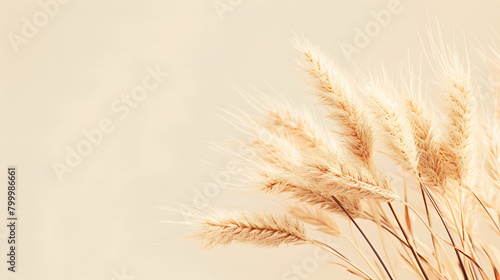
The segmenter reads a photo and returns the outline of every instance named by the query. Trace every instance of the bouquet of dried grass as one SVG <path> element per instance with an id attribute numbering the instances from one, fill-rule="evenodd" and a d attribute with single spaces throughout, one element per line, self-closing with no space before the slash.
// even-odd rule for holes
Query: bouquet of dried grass
<path id="1" fill-rule="evenodd" d="M 442 87 L 444 121 L 434 118 L 410 80 L 397 100 L 392 93 L 398 90 L 385 76 L 381 79 L 364 78 L 361 87 L 367 97 L 367 105 L 356 98 L 346 80 L 328 61 L 323 55 L 308 43 L 297 43 L 298 48 L 304 56 L 302 66 L 315 96 L 328 112 L 328 118 L 334 122 L 333 131 L 336 141 L 332 141 L 332 135 L 305 113 L 283 104 L 268 106 L 265 120 L 248 122 L 246 126 L 251 137 L 248 145 L 254 154 L 252 174 L 263 193 L 280 195 L 288 203 L 287 214 L 272 214 L 217 211 L 209 216 L 200 218 L 199 227 L 191 236 L 200 240 L 207 248 L 237 242 L 269 247 L 285 244 L 310 244 L 330 252 L 347 271 L 364 279 L 402 279 L 401 269 L 394 268 L 393 262 L 403 263 L 416 278 L 429 279 L 500 279 L 497 251 L 479 231 L 480 221 L 486 221 L 491 227 L 491 236 L 500 235 L 500 134 L 497 128 L 498 115 L 494 121 L 482 121 L 475 112 L 473 86 L 468 68 L 453 50 L 434 47 L 433 52 L 438 59 L 438 70 Z M 389 175 L 377 167 L 374 158 L 374 142 L 377 138 L 385 144 L 384 153 L 397 163 L 406 179 L 403 190 L 395 187 Z M 348 241 L 360 255 L 363 262 L 358 264 L 333 247 L 306 234 L 304 223 L 309 225 L 313 230 Z M 365 239 L 366 249 L 362 250 L 351 234 L 345 234 L 337 223 L 338 219 L 343 219 Z M 384 242 L 375 245 L 373 235 L 368 237 L 362 225 L 373 224 Z M 397 254 L 388 254 L 389 249 Z M 409 202 L 409 193 L 413 199 Z"/>

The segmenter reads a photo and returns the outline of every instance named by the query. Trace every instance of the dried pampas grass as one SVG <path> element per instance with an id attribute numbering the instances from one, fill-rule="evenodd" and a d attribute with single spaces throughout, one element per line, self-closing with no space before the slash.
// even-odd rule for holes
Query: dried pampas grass
<path id="1" fill-rule="evenodd" d="M 274 247 L 285 244 L 311 244 L 331 253 L 348 272 L 365 279 L 407 279 L 411 275 L 416 279 L 500 279 L 497 251 L 484 236 L 482 222 L 488 223 L 491 229 L 490 236 L 500 236 L 500 135 L 498 114 L 492 113 L 492 122 L 476 117 L 475 93 L 468 64 L 461 60 L 457 51 L 434 43 L 432 53 L 438 65 L 435 69 L 443 102 L 444 121 L 436 118 L 427 102 L 423 101 L 422 92 L 413 88 L 416 78 L 410 76 L 410 84 L 400 89 L 385 75 L 381 78 L 364 78 L 359 84 L 367 102 L 362 102 L 342 75 L 317 48 L 305 41 L 296 44 L 303 57 L 301 65 L 314 95 L 325 108 L 332 123 L 327 129 L 307 113 L 287 104 L 268 102 L 255 106 L 265 113 L 263 119 L 251 118 L 242 124 L 251 139 L 245 145 L 251 152 L 248 162 L 248 179 L 266 195 L 277 195 L 289 214 L 269 214 L 220 211 L 197 220 L 198 229 L 190 236 L 200 240 L 206 248 L 235 243 L 245 243 L 262 247 Z M 346 241 L 363 260 L 359 263 L 353 262 L 351 258 L 330 245 L 305 234 L 305 223 L 313 232 Z M 380 141 L 382 145 L 380 151 L 401 167 L 400 180 L 394 183 L 386 170 L 381 170 L 374 159 Z M 361 237 L 363 245 L 355 241 Z"/>

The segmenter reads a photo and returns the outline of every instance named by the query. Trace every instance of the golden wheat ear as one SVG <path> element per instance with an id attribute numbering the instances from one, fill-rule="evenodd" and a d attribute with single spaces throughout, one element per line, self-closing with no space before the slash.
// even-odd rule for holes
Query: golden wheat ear
<path id="1" fill-rule="evenodd" d="M 341 236 L 342 234 L 340 228 L 333 218 L 331 214 L 325 211 L 320 208 L 315 206 L 301 205 L 298 204 L 294 205 L 290 204 L 287 209 L 290 214 L 295 217 L 307 224 L 314 226 L 315 230 L 328 234 L 332 236 Z"/>
<path id="2" fill-rule="evenodd" d="M 344 212 L 335 201 L 332 200 L 331 196 L 322 192 L 318 187 L 313 185 L 305 179 L 293 173 L 287 172 L 283 172 L 271 167 L 261 168 L 258 179 L 261 190 L 267 193 L 281 194 L 286 196 L 288 199 L 298 203 L 311 205 L 332 213 L 340 214 L 344 217 Z M 342 203 L 347 212 L 354 218 L 358 218 L 362 216 L 362 211 L 360 199 L 351 196 L 339 195 L 338 198 Z"/>
<path id="3" fill-rule="evenodd" d="M 354 210 L 350 213 L 356 217 L 360 215 L 355 213 L 359 206 L 359 200 L 363 198 L 391 201 L 399 199 L 392 190 L 388 181 L 380 179 L 369 171 L 357 168 L 344 156 L 338 154 L 321 135 L 307 118 L 289 109 L 282 108 L 270 113 L 270 120 L 264 122 L 265 128 L 257 129 L 255 139 L 250 144 L 250 148 L 255 151 L 257 158 L 255 164 L 257 168 L 256 181 L 265 192 L 285 193 L 294 199 L 299 196 L 308 201 L 312 202 L 325 201 L 321 208 L 327 209 L 341 210 L 331 199 L 332 194 L 352 203 L 346 202 L 346 208 Z"/>
<path id="4" fill-rule="evenodd" d="M 275 247 L 281 245 L 288 244 L 293 245 L 307 243 L 312 241 L 307 236 L 303 225 L 296 219 L 282 214 L 278 215 L 272 214 L 233 212 L 226 212 L 218 211 L 219 213 L 209 216 L 201 218 L 198 224 L 199 228 L 188 237 L 200 240 L 205 248 L 211 248 L 218 245 L 228 245 L 232 243 L 244 243 L 262 247 Z"/>
<path id="5" fill-rule="evenodd" d="M 418 155 L 417 148 L 413 139 L 411 125 L 403 114 L 398 105 L 390 96 L 388 92 L 393 91 L 392 85 L 388 81 L 382 82 L 375 80 L 371 80 L 364 85 L 364 90 L 371 102 L 369 102 L 371 109 L 377 123 L 381 129 L 383 136 L 382 138 L 388 149 L 388 154 L 400 165 L 407 170 L 415 174 L 417 173 L 418 161 Z"/>
<path id="6" fill-rule="evenodd" d="M 476 141 L 474 133 L 474 126 L 476 123 L 476 112 L 473 102 L 473 87 L 472 85 L 469 66 L 464 64 L 455 51 L 451 50 L 439 50 L 435 45 L 434 54 L 438 62 L 438 72 L 441 85 L 441 96 L 444 101 L 444 110 L 447 120 L 443 142 L 440 150 L 449 171 L 448 174 L 453 178 L 467 185 L 468 181 L 474 176 L 473 172 L 475 157 L 475 152 L 474 141 Z"/>
<path id="7" fill-rule="evenodd" d="M 328 132 L 321 126 L 317 125 L 314 118 L 309 113 L 304 110 L 300 111 L 287 104 L 276 104 L 267 114 L 267 119 L 263 122 L 263 126 L 270 131 L 292 143 L 297 149 L 304 153 L 310 153 L 312 152 L 321 155 L 321 154 L 330 153 L 334 150 L 334 147 L 330 140 Z"/>
<path id="8" fill-rule="evenodd" d="M 373 132 L 363 107 L 355 98 L 345 78 L 332 67 L 325 56 L 315 49 L 309 42 L 296 43 L 297 48 L 302 52 L 305 60 L 301 66 L 308 75 L 306 81 L 311 85 L 314 90 L 314 94 L 320 102 L 329 112 L 329 117 L 336 122 L 337 126 L 333 131 L 338 134 L 350 152 L 360 160 L 368 164 L 372 164 L 373 144 Z"/>
<path id="9" fill-rule="evenodd" d="M 406 116 L 412 128 L 412 132 L 419 155 L 418 170 L 424 183 L 436 190 L 442 191 L 441 186 L 443 185 L 445 178 L 445 173 L 443 160 L 439 152 L 440 143 L 441 139 L 437 136 L 437 128 L 435 122 L 427 111 L 421 99 L 416 95 L 408 96 L 405 102 L 405 110 Z"/>

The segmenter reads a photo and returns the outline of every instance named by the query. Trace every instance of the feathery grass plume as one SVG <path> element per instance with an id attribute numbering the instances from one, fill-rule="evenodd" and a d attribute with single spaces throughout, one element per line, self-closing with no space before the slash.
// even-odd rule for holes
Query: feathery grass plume
<path id="1" fill-rule="evenodd" d="M 372 165 L 373 144 L 373 132 L 364 110 L 360 103 L 356 101 L 354 96 L 345 78 L 339 73 L 331 67 L 327 59 L 308 42 L 301 43 L 297 41 L 296 46 L 304 55 L 305 59 L 305 63 L 301 65 L 309 75 L 310 79 L 306 80 L 315 89 L 314 93 L 328 111 L 330 118 L 336 122 L 338 126 L 332 130 L 339 135 L 348 148 L 349 151 L 363 162 L 369 165 Z"/>
<path id="2" fill-rule="evenodd" d="M 258 165 L 265 164 L 271 164 L 283 170 L 288 170 L 300 164 L 302 155 L 293 144 L 289 141 L 264 128 L 260 128 L 255 131 L 255 134 L 248 147 L 260 161 L 255 163 Z"/>
<path id="3" fill-rule="evenodd" d="M 382 129 L 384 133 L 384 142 L 389 150 L 389 155 L 397 161 L 401 166 L 415 175 L 417 175 L 418 163 L 418 154 L 416 145 L 412 135 L 412 131 L 411 126 L 399 106 L 392 100 L 388 93 L 393 90 L 386 77 L 383 82 L 372 80 L 366 83 L 365 92 L 371 100 L 370 104 L 373 113 L 378 124 Z"/>
<path id="4" fill-rule="evenodd" d="M 254 150 L 257 157 L 257 162 L 253 162 L 257 170 L 254 172 L 253 179 L 260 187 L 261 190 L 268 193 L 279 193 L 288 195 L 289 198 L 298 201 L 302 201 L 336 213 L 343 213 L 336 203 L 332 201 L 330 194 L 318 186 L 310 183 L 310 174 L 304 173 L 304 169 L 300 160 L 302 156 L 290 142 L 264 129 L 264 131 L 258 134 L 264 136 L 257 136 L 250 144 L 249 148 Z M 361 212 L 359 199 L 342 197 L 346 207 L 354 217 L 359 217 Z"/>
<path id="5" fill-rule="evenodd" d="M 270 154 L 271 159 L 264 159 L 263 162 L 276 163 L 282 161 L 278 168 L 289 173 L 288 177 L 295 176 L 304 183 L 299 185 L 308 184 L 307 190 L 312 190 L 321 195 L 327 197 L 334 195 L 340 195 L 356 197 L 356 199 L 368 198 L 369 199 L 378 199 L 386 201 L 399 200 L 398 196 L 393 192 L 391 186 L 387 180 L 383 180 L 376 176 L 373 176 L 373 172 L 361 168 L 357 168 L 341 155 L 336 155 L 335 152 L 328 151 L 327 146 L 323 146 L 323 150 L 316 154 L 312 152 L 307 153 L 307 147 L 323 142 L 318 137 L 310 138 L 315 133 L 310 130 L 310 126 L 303 125 L 307 123 L 302 119 L 295 118 L 289 119 L 295 115 L 287 114 L 280 114 L 279 127 L 270 127 L 268 139 L 259 139 L 253 142 L 258 143 L 262 150 L 267 151 L 266 155 Z M 303 154 L 293 158 L 298 160 L 284 160 L 282 159 L 293 152 L 286 152 L 290 146 L 297 146 L 301 148 Z M 299 142 L 284 144 L 282 140 L 286 140 L 293 142 L 295 138 L 299 138 Z M 281 136 L 286 137 L 286 139 L 277 140 Z M 279 135 L 272 135 L 277 133 L 281 134 Z"/>
<path id="6" fill-rule="evenodd" d="M 318 188 L 313 186 L 308 182 L 302 178 L 294 174 L 281 171 L 271 167 L 263 168 L 259 171 L 260 189 L 265 192 L 283 194 L 287 195 L 289 199 L 293 200 L 299 203 L 304 203 L 318 207 L 321 209 L 334 213 L 343 215 L 344 211 L 332 200 L 331 196 L 323 194 Z M 339 195 L 338 199 L 342 202 L 343 206 L 352 217 L 358 218 L 363 216 L 360 200 L 351 196 Z"/>
<path id="7" fill-rule="evenodd" d="M 265 182 L 270 174 L 280 174 L 272 177 L 285 178 L 286 185 L 291 181 L 297 182 L 294 185 L 315 193 L 322 196 L 327 197 L 334 195 L 350 196 L 355 200 L 366 198 L 387 201 L 399 200 L 399 198 L 392 190 L 388 182 L 378 180 L 371 173 L 361 169 L 357 170 L 346 161 L 339 158 L 326 158 L 314 155 L 301 155 L 302 160 L 295 163 L 291 161 L 282 161 L 283 166 L 279 165 L 273 168 L 269 168 L 261 174 L 267 174 Z M 284 154 L 282 152 L 273 152 L 280 148 L 274 146 L 264 150 L 273 151 L 272 155 Z M 276 185 L 278 180 L 273 180 L 271 184 L 264 184 L 267 186 L 272 185 Z M 270 190 L 276 190 L 276 188 L 265 187 Z M 279 159 L 273 159 L 269 162 L 275 162 Z M 262 144 L 263 140 L 258 142 Z M 287 191 L 286 187 L 283 191 Z"/>
<path id="8" fill-rule="evenodd" d="M 272 111 L 269 115 L 269 120 L 266 126 L 268 130 L 286 139 L 302 153 L 301 159 L 306 170 L 300 171 L 304 174 L 309 174 L 312 180 L 316 183 L 323 186 L 322 189 L 327 190 L 329 195 L 336 195 L 341 192 L 348 193 L 353 192 L 353 194 L 362 198 L 367 197 L 375 199 L 383 199 L 391 201 L 399 198 L 394 193 L 392 186 L 387 176 L 373 169 L 369 170 L 363 166 L 355 166 L 348 157 L 335 149 L 325 138 L 326 133 L 319 128 L 316 128 L 310 117 L 306 114 L 299 115 L 297 111 L 289 107 L 280 106 L 280 110 Z M 350 189 L 346 190 L 337 184 L 344 185 Z"/>
<path id="9" fill-rule="evenodd" d="M 327 132 L 323 131 L 322 127 L 317 126 L 310 115 L 305 112 L 300 112 L 290 106 L 278 104 L 276 107 L 269 111 L 266 122 L 263 124 L 266 129 L 286 139 L 290 142 L 296 145 L 298 149 L 304 152 L 310 152 L 312 151 L 320 154 L 330 152 L 333 148 L 327 138 Z"/>
<path id="10" fill-rule="evenodd" d="M 297 219 L 291 218 L 286 215 L 265 214 L 261 213 L 226 212 L 218 211 L 219 213 L 202 218 L 199 222 L 200 228 L 191 235 L 192 238 L 199 239 L 206 248 L 211 248 L 217 245 L 228 245 L 234 242 L 241 243 L 246 243 L 262 247 L 274 247 L 285 244 L 300 244 L 312 241 L 307 236 L 303 225 Z"/>
<path id="11" fill-rule="evenodd" d="M 473 247 L 471 236 L 475 236 L 475 221 L 471 223 L 471 217 L 477 217 L 476 212 L 476 208 L 471 209 L 471 206 L 478 205 L 469 203 L 465 194 L 468 194 L 472 185 L 477 172 L 474 172 L 475 154 L 475 141 L 473 133 L 475 121 L 474 120 L 474 109 L 472 103 L 472 90 L 469 70 L 464 68 L 462 63 L 455 54 L 450 52 L 450 57 L 444 56 L 441 61 L 440 68 L 442 88 L 443 93 L 442 96 L 445 102 L 445 110 L 448 120 L 445 129 L 445 133 L 440 150 L 446 165 L 447 174 L 453 179 L 456 180 L 457 184 L 448 181 L 445 188 L 449 188 L 446 193 L 450 207 L 449 212 L 453 220 L 449 220 L 451 225 L 459 235 L 462 246 L 466 252 L 470 252 L 475 253 L 473 249 L 466 250 Z M 472 266 L 470 260 L 464 260 L 467 266 Z M 456 191 L 449 187 L 456 187 Z M 472 273 L 462 272 L 465 275 Z M 468 190 L 465 193 L 463 187 Z"/>
<path id="12" fill-rule="evenodd" d="M 299 205 L 290 205 L 287 207 L 289 213 L 297 218 L 303 222 L 314 226 L 316 230 L 332 236 L 341 236 L 342 234 L 339 226 L 328 212 L 325 211 L 318 207 L 313 206 Z"/>
<path id="13" fill-rule="evenodd" d="M 345 160 L 340 161 L 334 159 L 314 157 L 310 157 L 304 156 L 304 169 L 303 173 L 308 174 L 312 183 L 322 189 L 325 194 L 335 196 L 339 194 L 350 196 L 360 199 L 372 199 L 384 201 L 390 201 L 399 200 L 399 198 L 394 192 L 389 182 L 385 181 L 380 181 L 378 177 L 374 177 L 372 173 L 362 168 L 357 168 Z"/>
<path id="14" fill-rule="evenodd" d="M 418 171 L 425 184 L 434 188 L 442 186 L 445 176 L 443 166 L 443 161 L 439 153 L 439 148 L 440 146 L 438 137 L 436 134 L 436 127 L 422 102 L 423 101 L 416 94 L 408 96 L 405 103 L 406 115 L 411 126 L 415 143 L 417 147 L 419 156 L 418 165 Z"/>
<path id="15" fill-rule="evenodd" d="M 455 52 L 448 50 L 448 52 L 435 50 L 437 58 L 439 62 L 438 66 L 442 90 L 442 96 L 445 102 L 445 110 L 448 122 L 446 128 L 444 137 L 440 151 L 444 157 L 448 172 L 455 179 L 466 184 L 472 175 L 474 156 L 474 143 L 473 128 L 475 124 L 474 117 L 475 111 L 472 102 L 472 87 L 470 77 L 470 71 L 459 58 Z"/>

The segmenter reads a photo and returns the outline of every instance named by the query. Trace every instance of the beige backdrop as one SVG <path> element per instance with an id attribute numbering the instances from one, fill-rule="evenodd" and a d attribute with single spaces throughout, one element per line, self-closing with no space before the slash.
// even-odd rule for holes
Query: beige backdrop
<path id="1" fill-rule="evenodd" d="M 294 32 L 311 40 L 337 60 L 337 64 L 354 78 L 356 66 L 341 52 L 341 45 L 354 52 L 351 57 L 360 69 L 379 68 L 381 61 L 390 69 L 395 69 L 409 57 L 418 63 L 427 40 L 426 26 L 438 19 L 445 38 L 467 38 L 471 57 L 478 59 L 476 48 L 499 41 L 494 32 L 500 25 L 500 1 L 420 1 L 416 0 L 348 1 L 258 1 L 236 0 L 147 1 L 39 0 L 2 1 L 1 9 L 0 116 L 1 120 L 0 173 L 7 180 L 6 167 L 14 164 L 18 169 L 18 272 L 10 274 L 4 261 L 0 265 L 0 279 L 72 280 L 233 279 L 339 279 L 335 265 L 330 267 L 312 247 L 287 247 L 275 250 L 239 246 L 203 251 L 196 241 L 178 239 L 188 231 L 189 225 L 160 222 L 165 221 L 183 222 L 186 217 L 174 211 L 182 204 L 193 208 L 196 200 L 210 205 L 230 208 L 269 209 L 277 207 L 246 191 L 239 191 L 238 171 L 230 157 L 207 146 L 210 142 L 222 142 L 243 136 L 221 116 L 221 110 L 250 109 L 244 97 L 261 93 L 275 95 L 275 91 L 293 100 L 310 105 L 314 102 L 303 93 L 307 90 L 295 62 L 298 56 L 290 43 Z M 0 225 L 6 224 L 6 184 L 0 192 Z M 0 226 L 0 259 L 5 260 L 7 227 Z M 293 267 L 301 267 L 300 275 L 293 271 Z"/>

